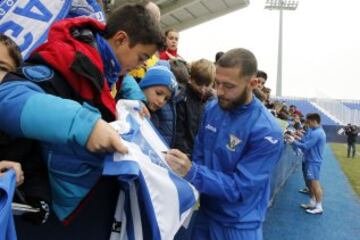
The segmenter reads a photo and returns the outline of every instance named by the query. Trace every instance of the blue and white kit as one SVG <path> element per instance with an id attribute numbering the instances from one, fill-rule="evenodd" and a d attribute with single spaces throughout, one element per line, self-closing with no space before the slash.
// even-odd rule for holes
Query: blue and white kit
<path id="1" fill-rule="evenodd" d="M 129 153 L 125 155 L 115 153 L 105 161 L 104 170 L 103 175 L 117 176 L 123 189 L 120 191 L 111 240 L 126 239 L 165 239 L 172 239 L 178 230 L 190 216 L 198 197 L 198 193 L 193 186 L 183 179 L 175 174 L 168 166 L 165 160 L 162 152 L 169 149 L 164 142 L 152 127 L 150 122 L 146 119 L 141 119 L 138 112 L 141 105 L 140 101 L 120 100 L 117 105 L 117 110 L 120 117 L 119 121 L 112 123 L 115 128 L 121 135 L 129 149 Z"/>

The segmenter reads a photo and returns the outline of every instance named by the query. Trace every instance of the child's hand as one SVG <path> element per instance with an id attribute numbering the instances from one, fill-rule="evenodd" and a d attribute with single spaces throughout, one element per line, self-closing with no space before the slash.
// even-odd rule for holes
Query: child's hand
<path id="1" fill-rule="evenodd" d="M 150 118 L 151 117 L 150 112 L 147 107 L 143 104 L 142 105 L 139 113 L 141 118 L 148 117 L 146 118 Z"/>
<path id="2" fill-rule="evenodd" d="M 1 161 L 0 162 L 0 176 L 3 175 L 3 172 L 9 169 L 14 169 L 14 170 L 16 174 L 16 182 L 17 186 L 21 185 L 24 181 L 24 174 L 21 167 L 20 163 L 15 162 L 11 161 L 7 161 L 3 160 Z"/>
<path id="3" fill-rule="evenodd" d="M 128 148 L 122 143 L 121 138 L 114 128 L 108 123 L 101 119 L 96 122 L 95 126 L 92 131 L 86 145 L 86 147 L 89 151 L 94 152 L 118 152 L 124 154 L 128 153 Z"/>

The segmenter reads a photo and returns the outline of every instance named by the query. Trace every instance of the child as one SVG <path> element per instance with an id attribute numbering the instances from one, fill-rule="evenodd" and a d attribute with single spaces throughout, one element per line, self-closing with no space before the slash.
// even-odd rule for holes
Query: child
<path id="1" fill-rule="evenodd" d="M 187 154 L 191 154 L 195 138 L 199 128 L 205 104 L 208 99 L 211 92 L 215 77 L 215 65 L 210 61 L 203 59 L 201 59 L 191 64 L 190 79 L 183 97 L 177 104 L 176 108 L 177 112 L 176 135 L 175 147 Z"/>
<path id="2" fill-rule="evenodd" d="M 175 77 L 171 71 L 167 67 L 163 66 L 156 66 L 149 69 L 139 84 L 140 88 L 142 89 L 147 100 L 147 106 L 151 113 L 151 120 L 154 125 L 159 131 L 164 138 L 168 145 L 171 145 L 171 139 L 175 132 L 172 132 L 174 121 L 175 120 L 171 112 L 162 112 L 160 111 L 171 98 L 173 98 L 178 88 L 178 85 L 176 81 Z"/>
<path id="3" fill-rule="evenodd" d="M 182 59 L 182 58 L 178 53 L 177 51 L 178 49 L 179 33 L 174 29 L 170 29 L 165 32 L 166 42 L 166 50 L 159 53 L 159 57 L 161 60 L 178 59 Z"/>
<path id="4" fill-rule="evenodd" d="M 1 55 L 0 62 L 0 69 L 7 72 L 12 71 L 14 71 L 17 67 L 21 65 L 23 61 L 20 50 L 14 41 L 7 36 L 1 33 L 0 34 L 0 57 Z"/>
<path id="5" fill-rule="evenodd" d="M 161 47 L 163 38 L 158 21 L 141 5 L 128 5 L 114 11 L 109 17 L 106 26 L 90 18 L 78 18 L 62 20 L 54 24 L 49 31 L 48 40 L 33 53 L 25 66 L 14 74 L 5 76 L 4 83 L 0 85 L 0 128 L 9 134 L 36 139 L 42 141 L 42 150 L 49 169 L 51 188 L 53 197 L 52 206 L 58 218 L 68 224 L 76 218 L 76 225 L 86 225 L 88 231 L 75 231 L 76 227 L 63 229 L 56 232 L 58 237 L 64 239 L 74 238 L 79 239 L 93 238 L 100 239 L 107 238 L 109 233 L 119 188 L 116 179 L 102 177 L 104 152 L 115 152 L 126 153 L 127 149 L 114 129 L 106 122 L 115 120 L 115 102 L 110 93 L 109 86 L 128 71 L 141 64 Z"/>

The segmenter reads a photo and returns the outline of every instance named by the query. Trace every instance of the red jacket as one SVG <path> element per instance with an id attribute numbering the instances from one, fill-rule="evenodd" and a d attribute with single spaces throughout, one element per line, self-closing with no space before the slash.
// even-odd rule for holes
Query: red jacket
<path id="1" fill-rule="evenodd" d="M 88 102 L 99 109 L 103 116 L 109 121 L 115 119 L 115 102 L 112 96 L 104 75 L 104 68 L 101 56 L 97 49 L 90 43 L 83 40 L 76 39 L 73 35 L 72 31 L 76 28 L 81 29 L 85 28 L 90 30 L 95 33 L 104 31 L 105 25 L 91 18 L 80 18 L 64 19 L 54 24 L 50 29 L 48 36 L 48 41 L 36 49 L 32 54 L 29 60 L 31 62 L 46 64 L 58 72 L 69 84 L 72 89 L 79 95 L 82 100 Z"/>
<path id="2" fill-rule="evenodd" d="M 161 51 L 159 54 L 159 59 L 164 60 L 168 60 L 172 57 L 169 56 L 173 56 L 175 58 L 179 57 L 178 53 L 177 55 L 177 50 L 172 50 L 168 49 L 164 51 Z"/>

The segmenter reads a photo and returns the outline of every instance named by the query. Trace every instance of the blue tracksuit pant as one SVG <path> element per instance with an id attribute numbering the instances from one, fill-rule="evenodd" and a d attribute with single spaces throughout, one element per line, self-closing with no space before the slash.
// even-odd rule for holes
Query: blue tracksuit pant
<path id="1" fill-rule="evenodd" d="M 220 240 L 218 239 L 225 240 L 263 240 L 262 233 L 262 227 L 255 229 L 240 229 L 221 225 L 220 223 L 213 220 L 199 211 L 195 219 L 194 224 L 192 231 L 191 238 L 193 240 Z"/>

